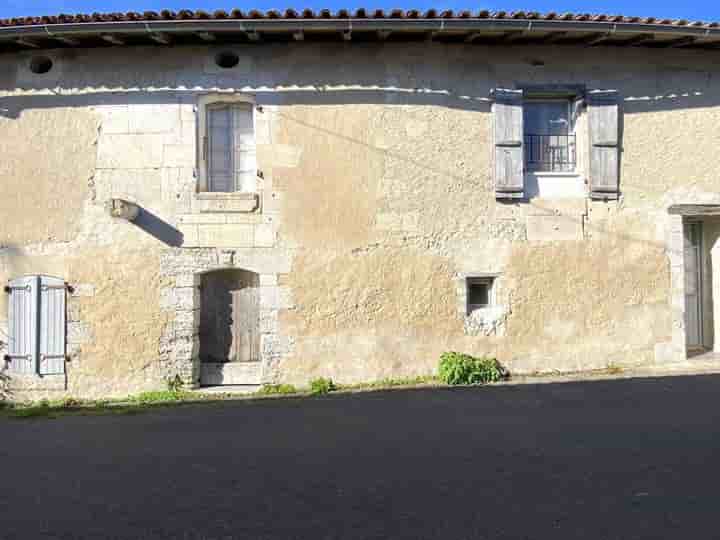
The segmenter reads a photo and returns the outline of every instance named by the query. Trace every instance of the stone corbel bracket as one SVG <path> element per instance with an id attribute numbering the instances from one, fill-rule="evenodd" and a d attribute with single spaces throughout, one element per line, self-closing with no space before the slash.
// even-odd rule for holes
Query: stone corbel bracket
<path id="1" fill-rule="evenodd" d="M 135 220 L 139 214 L 140 209 L 137 204 L 118 198 L 114 198 L 109 200 L 106 206 L 111 217 L 115 218 L 124 219 L 131 222 Z"/>

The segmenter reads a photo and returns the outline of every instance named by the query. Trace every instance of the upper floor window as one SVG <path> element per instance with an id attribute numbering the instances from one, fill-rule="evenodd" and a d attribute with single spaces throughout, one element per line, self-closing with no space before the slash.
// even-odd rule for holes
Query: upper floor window
<path id="1" fill-rule="evenodd" d="M 532 172 L 575 172 L 577 156 L 573 108 L 573 102 L 568 99 L 548 99 L 546 100 L 528 100 L 524 103 L 523 112 L 524 138 L 526 170 Z"/>
<path id="2" fill-rule="evenodd" d="M 200 163 L 200 191 L 215 192 L 255 192 L 257 188 L 256 148 L 254 126 L 254 103 L 246 96 L 228 95 L 230 96 L 204 96 L 199 105 Z"/>

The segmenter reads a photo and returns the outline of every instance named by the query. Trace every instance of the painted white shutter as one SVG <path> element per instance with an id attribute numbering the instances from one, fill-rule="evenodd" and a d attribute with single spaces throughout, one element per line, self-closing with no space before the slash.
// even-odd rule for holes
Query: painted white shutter
<path id="1" fill-rule="evenodd" d="M 523 90 L 494 89 L 493 93 L 494 99 L 493 107 L 494 137 L 494 176 L 496 195 L 498 199 L 512 199 L 524 197 L 524 156 L 523 133 Z"/>
<path id="2" fill-rule="evenodd" d="M 230 192 L 235 190 L 234 184 L 232 138 L 233 110 L 229 105 L 220 107 L 210 107 L 207 111 L 207 164 L 208 190 L 215 192 Z"/>
<path id="3" fill-rule="evenodd" d="M 9 281 L 8 318 L 9 323 L 8 330 L 9 337 L 8 350 L 9 367 L 12 372 L 24 374 L 36 373 L 37 339 L 38 280 L 37 276 L 26 276 Z"/>
<path id="4" fill-rule="evenodd" d="M 257 177 L 256 150 L 254 128 L 254 106 L 248 102 L 233 106 L 233 121 L 235 177 L 236 190 L 244 192 L 256 192 Z"/>
<path id="5" fill-rule="evenodd" d="M 38 370 L 40 374 L 62 374 L 65 370 L 66 326 L 66 286 L 64 280 L 46 276 L 40 276 L 40 283 L 39 347 Z"/>
<path id="6" fill-rule="evenodd" d="M 600 199 L 617 199 L 619 194 L 619 93 L 614 90 L 596 90 L 588 93 L 588 107 L 590 150 L 590 162 L 589 166 L 591 198 Z"/>

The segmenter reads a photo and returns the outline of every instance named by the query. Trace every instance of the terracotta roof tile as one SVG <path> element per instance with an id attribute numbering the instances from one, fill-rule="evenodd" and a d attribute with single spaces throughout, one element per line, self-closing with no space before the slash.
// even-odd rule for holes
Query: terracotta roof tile
<path id="1" fill-rule="evenodd" d="M 353 12 L 345 8 L 334 12 L 328 9 L 314 11 L 309 9 L 297 10 L 292 9 L 263 11 L 255 9 L 244 11 L 239 9 L 210 11 L 202 10 L 170 10 L 118 13 L 64 14 L 40 16 L 19 17 L 0 19 L 0 27 L 73 23 L 179 20 L 266 19 L 343 19 L 351 18 L 400 19 L 516 19 L 559 21 L 586 21 L 640 24 L 650 24 L 715 28 L 719 26 L 719 22 L 689 21 L 685 19 L 676 19 L 600 14 L 568 13 L 549 12 L 544 14 L 533 11 L 517 11 L 513 12 L 480 10 L 476 12 L 429 9 L 423 13 L 415 9 L 405 11 L 398 9 L 387 11 L 379 9 L 369 11 L 363 8 L 358 8 Z"/>

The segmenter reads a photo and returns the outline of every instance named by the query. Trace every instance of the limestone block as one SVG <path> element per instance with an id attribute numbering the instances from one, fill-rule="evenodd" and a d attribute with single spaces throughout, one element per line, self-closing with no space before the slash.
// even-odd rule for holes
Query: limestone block
<path id="1" fill-rule="evenodd" d="M 277 332 L 278 324 L 278 310 L 261 310 L 260 314 L 259 323 L 259 331 L 262 333 L 273 333 Z"/>
<path id="2" fill-rule="evenodd" d="M 282 207 L 282 202 L 283 196 L 282 192 L 276 191 L 269 191 L 266 186 L 265 195 L 263 201 L 263 212 L 277 212 L 281 211 Z"/>
<path id="3" fill-rule="evenodd" d="M 98 144 L 97 168 L 118 169 L 156 168 L 162 166 L 163 152 L 163 135 L 114 134 L 100 136 Z"/>
<path id="4" fill-rule="evenodd" d="M 195 196 L 194 204 L 196 211 L 203 213 L 224 212 L 253 212 L 258 208 L 259 198 L 257 193 L 212 193 L 207 192 L 200 193 Z"/>
<path id="5" fill-rule="evenodd" d="M 194 145 L 188 144 L 164 144 L 163 165 L 165 167 L 192 167 L 195 165 L 196 157 L 196 150 Z"/>
<path id="6" fill-rule="evenodd" d="M 258 288 L 259 294 L 259 304 L 262 309 L 278 309 L 279 305 L 279 286 L 262 286 Z"/>
<path id="7" fill-rule="evenodd" d="M 186 310 L 191 311 L 196 309 L 200 304 L 200 292 L 198 287 L 174 287 L 172 295 L 172 305 L 175 310 Z"/>
<path id="8" fill-rule="evenodd" d="M 97 190 L 96 196 L 100 203 L 112 198 L 121 198 L 145 204 L 152 204 L 161 201 L 162 179 L 162 174 L 160 170 L 152 169 L 101 169 L 96 172 L 95 179 Z"/>
<path id="9" fill-rule="evenodd" d="M 178 223 L 183 224 L 224 224 L 228 222 L 226 214 L 189 214 L 178 216 Z"/>
<path id="10" fill-rule="evenodd" d="M 173 344 L 172 357 L 174 361 L 187 361 L 197 357 L 199 353 L 199 341 L 192 336 L 186 336 L 188 337 L 176 338 Z"/>
<path id="11" fill-rule="evenodd" d="M 130 133 L 165 133 L 170 132 L 180 127 L 180 114 L 179 105 L 176 102 L 164 104 L 130 104 L 127 109 L 129 130 Z"/>
<path id="12" fill-rule="evenodd" d="M 527 216 L 527 235 L 528 241 L 533 242 L 562 241 L 583 240 L 583 224 L 582 219 L 575 218 L 568 216 Z"/>
<path id="13" fill-rule="evenodd" d="M 200 285 L 200 275 L 193 273 L 184 273 L 176 276 L 175 281 L 175 287 L 195 287 Z"/>
<path id="14" fill-rule="evenodd" d="M 263 215 L 258 213 L 229 213 L 225 214 L 217 214 L 224 216 L 227 223 L 232 223 L 236 224 L 240 223 L 245 224 L 258 224 L 263 222 Z M 202 214 L 205 215 L 214 215 L 212 214 Z"/>
<path id="15" fill-rule="evenodd" d="M 664 364 L 676 362 L 683 360 L 684 353 L 683 349 L 679 350 L 674 347 L 672 342 L 662 342 L 656 344 L 654 350 L 655 364 Z"/>
<path id="16" fill-rule="evenodd" d="M 527 215 L 536 216 L 572 216 L 577 217 L 586 215 L 588 213 L 587 206 L 587 198 L 564 198 L 560 199 L 542 198 L 533 198 L 527 207 Z"/>
<path id="17" fill-rule="evenodd" d="M 277 286 L 278 282 L 277 274 L 259 274 L 259 282 L 260 286 Z"/>
<path id="18" fill-rule="evenodd" d="M 127 105 L 104 105 L 96 107 L 96 111 L 100 114 L 101 118 L 100 130 L 103 135 L 110 134 L 125 134 L 129 133 L 129 117 Z"/>
<path id="19" fill-rule="evenodd" d="M 196 224 L 198 233 L 197 242 L 197 246 L 212 247 L 249 247 L 253 245 L 254 239 L 254 226 L 246 224 Z"/>
<path id="20" fill-rule="evenodd" d="M 262 309 L 287 309 L 293 307 L 293 303 L 291 290 L 287 287 L 273 286 L 262 286 L 258 288 L 259 292 L 259 302 Z"/>
<path id="21" fill-rule="evenodd" d="M 264 223 L 255 226 L 254 229 L 255 234 L 254 239 L 254 245 L 257 247 L 272 247 L 275 242 L 275 228 L 273 225 Z"/>
<path id="22" fill-rule="evenodd" d="M 198 226 L 195 224 L 179 224 L 178 227 L 183 239 L 182 244 L 185 247 L 196 247 L 199 245 L 198 230 Z"/>
<path id="23" fill-rule="evenodd" d="M 175 312 L 174 325 L 175 335 L 185 336 L 197 334 L 200 322 L 200 309 L 195 309 L 193 310 L 179 310 Z"/>

